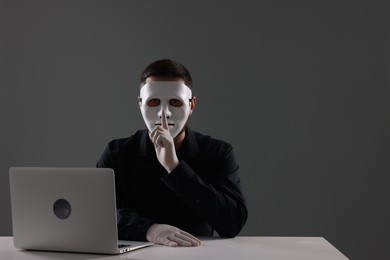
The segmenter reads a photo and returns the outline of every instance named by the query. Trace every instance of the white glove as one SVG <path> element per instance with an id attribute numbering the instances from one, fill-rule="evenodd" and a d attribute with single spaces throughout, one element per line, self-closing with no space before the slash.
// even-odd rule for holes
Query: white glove
<path id="1" fill-rule="evenodd" d="M 177 228 L 176 227 L 164 224 L 153 224 L 148 230 L 146 235 L 148 241 L 158 244 L 174 247 L 179 246 L 192 247 L 196 247 L 201 245 L 201 241 L 195 237 L 188 233 Z"/>
<path id="2" fill-rule="evenodd" d="M 157 157 L 161 165 L 166 169 L 168 173 L 172 172 L 177 166 L 180 163 L 177 157 L 173 138 L 170 133 L 167 119 L 165 115 L 165 111 L 163 109 L 161 120 L 161 126 L 156 126 L 149 135 L 155 147 Z"/>

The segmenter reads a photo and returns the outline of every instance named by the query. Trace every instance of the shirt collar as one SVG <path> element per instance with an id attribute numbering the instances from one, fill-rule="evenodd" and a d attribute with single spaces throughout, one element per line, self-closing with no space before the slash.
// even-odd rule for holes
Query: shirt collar
<path id="1" fill-rule="evenodd" d="M 139 131 L 140 137 L 139 137 L 138 156 L 141 157 L 152 155 L 153 155 L 154 149 L 152 142 L 151 142 L 149 137 L 148 130 L 146 129 Z"/>

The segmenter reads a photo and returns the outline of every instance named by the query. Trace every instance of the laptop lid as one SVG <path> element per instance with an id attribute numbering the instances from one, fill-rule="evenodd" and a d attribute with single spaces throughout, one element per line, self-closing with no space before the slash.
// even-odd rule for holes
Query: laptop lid
<path id="1" fill-rule="evenodd" d="M 98 168 L 69 168 L 14 167 L 10 169 L 10 182 L 12 217 L 14 244 L 16 248 L 35 250 L 64 251 L 94 253 L 115 254 L 132 250 L 129 248 L 118 249 L 117 221 L 116 214 L 114 173 L 112 169 Z M 134 242 L 136 249 L 151 244 L 144 242 Z"/>

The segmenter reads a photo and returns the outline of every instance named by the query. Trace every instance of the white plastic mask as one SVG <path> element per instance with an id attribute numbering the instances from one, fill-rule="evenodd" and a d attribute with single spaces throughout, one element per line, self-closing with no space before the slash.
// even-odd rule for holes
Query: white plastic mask
<path id="1" fill-rule="evenodd" d="M 140 106 L 141 113 L 149 131 L 152 131 L 156 126 L 161 124 L 162 110 L 165 110 L 170 132 L 174 138 L 182 131 L 189 117 L 191 109 L 190 99 L 192 98 L 192 92 L 189 87 L 182 83 L 170 81 L 152 81 L 142 86 L 140 92 L 141 103 Z"/>

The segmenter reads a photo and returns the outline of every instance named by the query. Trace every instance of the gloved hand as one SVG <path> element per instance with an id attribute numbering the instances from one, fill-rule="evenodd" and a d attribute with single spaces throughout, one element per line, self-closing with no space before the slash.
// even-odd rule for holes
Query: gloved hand
<path id="1" fill-rule="evenodd" d="M 155 147 L 157 157 L 160 163 L 167 171 L 169 173 L 173 171 L 179 163 L 179 161 L 177 157 L 173 138 L 170 133 L 168 123 L 166 116 L 165 110 L 162 110 L 161 122 L 161 126 L 156 126 L 149 135 Z"/>
<path id="2" fill-rule="evenodd" d="M 173 247 L 177 246 L 194 247 L 201 245 L 201 241 L 195 237 L 190 234 L 175 227 L 170 225 L 162 224 L 154 224 L 147 230 L 147 240 L 154 243 Z"/>

